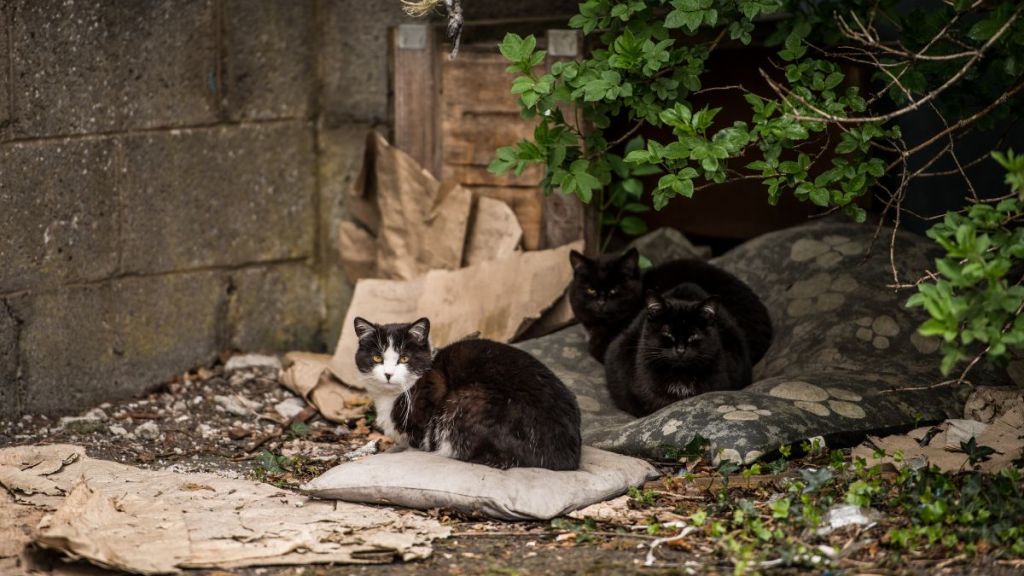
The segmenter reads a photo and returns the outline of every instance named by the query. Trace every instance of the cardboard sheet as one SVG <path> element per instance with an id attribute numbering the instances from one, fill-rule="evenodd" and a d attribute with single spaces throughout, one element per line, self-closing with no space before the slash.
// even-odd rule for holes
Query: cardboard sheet
<path id="1" fill-rule="evenodd" d="M 377 323 L 410 322 L 420 317 L 428 317 L 431 321 L 431 341 L 434 346 L 442 346 L 476 332 L 482 337 L 500 341 L 511 341 L 523 334 L 542 318 L 551 325 L 564 324 L 571 320 L 571 310 L 560 302 L 572 277 L 568 256 L 570 249 L 581 249 L 581 241 L 551 250 L 515 253 L 511 256 L 452 271 L 434 270 L 413 281 L 363 280 L 358 282 L 344 322 L 336 351 L 328 365 L 332 373 L 347 385 L 356 382 L 358 374 L 353 361 L 357 343 L 352 321 L 358 316 Z M 557 317 L 544 314 L 553 309 Z"/>
<path id="2" fill-rule="evenodd" d="M 869 437 L 867 442 L 853 449 L 853 456 L 864 458 L 868 464 L 890 463 L 899 466 L 914 464 L 925 464 L 938 466 L 941 470 L 950 472 L 971 468 L 967 454 L 962 451 L 960 444 L 974 438 L 977 446 L 986 446 L 996 451 L 977 465 L 980 471 L 994 472 L 1013 465 L 1013 461 L 1024 456 L 1024 407 L 1019 404 L 1008 409 L 990 424 L 969 420 L 952 419 L 940 424 L 937 431 L 929 427 L 916 429 L 907 434 L 882 437 Z M 886 455 L 880 459 L 875 457 L 876 448 L 885 451 Z M 901 452 L 903 457 L 897 460 L 892 456 L 897 452 Z M 921 444 L 927 438 L 927 443 Z"/>
<path id="3" fill-rule="evenodd" d="M 349 221 L 341 221 L 338 226 L 338 246 L 341 263 L 347 277 L 354 280 L 360 278 L 373 277 L 377 275 L 377 249 L 375 237 L 356 223 Z"/>
<path id="4" fill-rule="evenodd" d="M 292 352 L 285 356 L 285 368 L 281 377 L 282 384 L 293 392 L 301 396 L 317 407 L 323 417 L 334 422 L 344 423 L 361 416 L 368 410 L 371 400 L 367 395 L 356 387 L 346 385 L 337 380 L 329 371 L 328 366 L 331 357 L 326 355 L 298 352 Z"/>
<path id="5" fill-rule="evenodd" d="M 433 269 L 453 269 L 507 256 L 519 249 L 524 232 L 511 207 L 501 200 L 474 196 L 469 190 L 459 185 L 439 182 L 410 156 L 392 146 L 378 132 L 370 132 L 367 137 L 365 153 L 360 173 L 345 196 L 350 219 L 338 224 L 338 248 L 342 265 L 350 282 L 365 278 L 414 279 Z"/>
<path id="6" fill-rule="evenodd" d="M 339 240 L 343 265 L 354 280 L 375 268 L 376 274 L 382 278 L 413 279 L 432 269 L 456 269 L 462 264 L 465 241 L 473 200 L 472 193 L 463 187 L 443 185 L 407 154 L 389 145 L 382 135 L 374 132 L 368 136 L 363 168 L 349 196 L 357 200 L 358 209 L 352 212 L 363 216 L 360 220 L 370 234 L 352 224 L 340 230 Z M 370 235 L 375 235 L 375 266 L 370 268 L 367 251 Z M 366 202 L 375 203 L 373 208 L 366 206 Z"/>
<path id="7" fill-rule="evenodd" d="M 481 196 L 476 199 L 466 240 L 463 263 L 467 266 L 510 256 L 519 248 L 523 238 L 523 231 L 512 208 L 503 201 Z"/>
<path id="8" fill-rule="evenodd" d="M 53 512 L 37 520 L 47 506 L 19 502 L 25 490 L 33 491 L 38 484 L 20 478 L 2 483 L 7 492 L 0 493 L 0 536 L 6 536 L 0 546 L 0 566 L 9 565 L 27 541 L 103 567 L 139 574 L 167 574 L 189 569 L 332 563 L 376 563 L 423 558 L 431 553 L 430 541 L 448 536 L 449 529 L 422 515 L 346 503 L 317 501 L 265 484 L 204 474 L 144 470 L 112 462 L 89 459 L 78 446 L 56 445 L 52 446 L 25 446 L 0 449 L 0 462 L 54 486 L 61 494 Z"/>

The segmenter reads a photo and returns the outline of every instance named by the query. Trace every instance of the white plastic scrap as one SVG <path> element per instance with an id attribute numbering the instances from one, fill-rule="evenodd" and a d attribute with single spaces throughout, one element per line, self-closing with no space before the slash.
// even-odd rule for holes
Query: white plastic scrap
<path id="1" fill-rule="evenodd" d="M 822 526 L 818 528 L 817 534 L 823 536 L 829 534 L 835 530 L 849 526 L 862 526 L 871 527 L 876 523 L 879 516 L 878 512 L 869 508 L 864 508 L 854 505 L 836 505 L 829 509 L 823 522 Z"/>

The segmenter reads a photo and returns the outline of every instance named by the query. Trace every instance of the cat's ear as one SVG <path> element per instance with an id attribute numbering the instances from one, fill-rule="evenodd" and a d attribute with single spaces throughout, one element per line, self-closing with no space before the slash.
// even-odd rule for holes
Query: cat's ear
<path id="1" fill-rule="evenodd" d="M 656 319 L 663 315 L 666 309 L 666 304 L 662 296 L 652 291 L 647 291 L 645 301 L 645 307 L 649 319 Z"/>
<path id="2" fill-rule="evenodd" d="M 630 248 L 618 259 L 619 265 L 623 273 L 632 276 L 638 275 L 639 269 L 639 251 L 635 248 Z"/>
<path id="3" fill-rule="evenodd" d="M 571 250 L 570 255 L 570 261 L 574 272 L 579 272 L 588 268 L 591 263 L 591 260 L 576 250 Z"/>
<path id="4" fill-rule="evenodd" d="M 701 302 L 700 307 L 700 312 L 706 319 L 711 320 L 715 319 L 718 314 L 719 303 L 717 297 L 710 297 Z"/>
<path id="5" fill-rule="evenodd" d="M 408 330 L 408 334 L 414 338 L 420 344 L 426 343 L 429 335 L 430 325 L 429 319 L 424 317 L 411 324 Z"/>
<path id="6" fill-rule="evenodd" d="M 360 317 L 356 317 L 354 321 L 354 325 L 357 336 L 361 340 L 370 336 L 376 332 L 376 327 L 368 321 Z"/>

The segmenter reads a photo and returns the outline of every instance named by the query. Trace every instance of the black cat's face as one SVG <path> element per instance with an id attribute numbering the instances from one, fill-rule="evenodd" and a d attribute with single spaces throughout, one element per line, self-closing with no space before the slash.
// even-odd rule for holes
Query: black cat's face
<path id="1" fill-rule="evenodd" d="M 575 251 L 570 252 L 570 260 L 573 267 L 574 275 L 569 291 L 570 303 L 577 319 L 584 323 L 613 322 L 631 319 L 643 303 L 642 285 L 639 267 L 639 255 L 635 248 L 620 255 L 604 255 L 594 259 L 590 259 Z"/>
<path id="2" fill-rule="evenodd" d="M 430 370 L 432 363 L 432 356 L 429 340 L 430 320 L 423 318 L 409 324 L 391 324 L 377 325 L 357 317 L 354 322 L 356 333 L 359 338 L 355 361 L 360 374 L 361 383 L 372 393 L 398 393 L 409 390 L 422 375 Z"/>
<path id="3" fill-rule="evenodd" d="M 665 299 L 659 296 L 651 295 L 646 300 L 646 321 L 641 339 L 640 354 L 646 361 L 667 366 L 678 366 L 704 364 L 713 361 L 721 351 L 721 343 L 716 321 L 717 303 L 712 297 L 700 302 Z"/>

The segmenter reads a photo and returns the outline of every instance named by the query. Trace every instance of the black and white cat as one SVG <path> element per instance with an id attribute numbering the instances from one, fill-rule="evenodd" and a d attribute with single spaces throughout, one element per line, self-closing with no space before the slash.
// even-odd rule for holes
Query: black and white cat
<path id="1" fill-rule="evenodd" d="M 718 300 L 696 285 L 682 284 L 663 296 L 652 292 L 648 295 L 644 312 L 638 315 L 626 330 L 610 344 L 605 357 L 606 380 L 610 394 L 619 408 L 638 417 L 649 414 L 677 401 L 710 391 L 741 389 L 751 383 L 751 364 L 746 337 L 729 312 Z"/>
<path id="2" fill-rule="evenodd" d="M 766 353 L 772 341 L 773 329 L 768 311 L 758 296 L 739 278 L 707 262 L 697 259 L 681 259 L 670 261 L 641 272 L 639 266 L 639 254 L 635 248 L 621 254 L 603 255 L 594 259 L 588 258 L 575 251 L 569 253 L 574 275 L 569 291 L 570 301 L 574 314 L 588 333 L 588 344 L 591 355 L 602 363 L 608 346 L 615 337 L 622 333 L 644 308 L 645 296 L 648 292 L 663 294 L 682 284 L 692 284 L 717 297 L 719 306 L 726 309 L 742 331 L 746 339 L 751 363 L 756 364 Z"/>
<path id="3" fill-rule="evenodd" d="M 357 317 L 354 323 L 359 342 L 355 359 L 363 384 L 373 399 L 380 428 L 396 442 L 456 459 L 504 469 L 515 467 L 535 467 L 556 470 L 574 470 L 578 468 L 581 449 L 580 414 L 575 397 L 549 369 L 526 352 L 508 345 L 484 339 L 466 339 L 434 351 L 429 342 L 430 321 L 424 318 L 410 324 L 377 325 Z"/>

